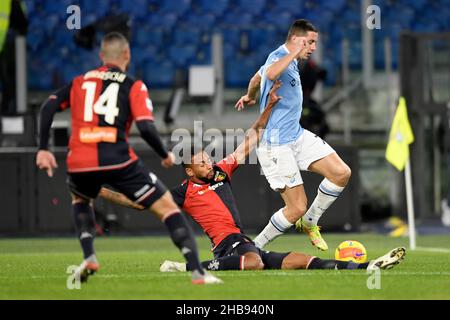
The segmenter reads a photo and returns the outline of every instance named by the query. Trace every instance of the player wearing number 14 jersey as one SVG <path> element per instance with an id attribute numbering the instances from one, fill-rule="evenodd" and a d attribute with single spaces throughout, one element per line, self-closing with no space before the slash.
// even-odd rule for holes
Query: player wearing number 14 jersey
<path id="1" fill-rule="evenodd" d="M 128 144 L 128 133 L 134 120 L 143 138 L 161 156 L 163 166 L 167 168 L 174 164 L 174 155 L 168 152 L 161 141 L 153 122 L 152 105 L 147 88 L 142 81 L 135 80 L 125 73 L 131 57 L 129 45 L 125 37 L 118 33 L 109 33 L 102 40 L 100 56 L 104 66 L 74 78 L 70 84 L 49 97 L 42 106 L 40 121 L 40 143 L 36 161 L 38 168 L 46 170 L 50 177 L 57 166 L 54 156 L 48 149 L 48 139 L 51 126 L 55 112 L 71 109 L 72 130 L 67 158 L 68 181 L 72 196 L 72 206 L 75 225 L 84 255 L 84 260 L 76 272 L 83 282 L 100 267 L 94 251 L 93 242 L 95 234 L 95 220 L 92 203 L 103 185 L 110 185 L 156 215 L 167 227 L 174 243 L 181 251 L 187 262 L 193 263 L 192 282 L 198 284 L 221 283 L 219 279 L 205 272 L 198 259 L 197 249 L 193 235 L 179 209 L 164 184 L 140 162 L 134 151 Z"/>

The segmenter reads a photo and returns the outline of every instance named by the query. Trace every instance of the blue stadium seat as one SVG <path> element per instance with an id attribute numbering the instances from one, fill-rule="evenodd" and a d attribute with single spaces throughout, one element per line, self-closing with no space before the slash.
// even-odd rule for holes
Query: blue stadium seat
<path id="1" fill-rule="evenodd" d="M 252 51 L 259 47 L 268 43 L 269 42 L 273 42 L 277 37 L 277 30 L 273 27 L 269 27 L 265 28 L 253 28 L 247 31 L 249 43 L 249 47 L 251 51 Z"/>
<path id="2" fill-rule="evenodd" d="M 300 15 L 303 11 L 304 13 L 304 5 L 305 1 L 303 0 L 282 0 L 280 1 L 275 1 L 271 3 L 268 4 L 272 5 L 270 7 L 270 11 L 276 11 L 274 12 L 281 11 L 288 11 L 292 13 L 294 15 Z M 267 13 L 269 10 L 266 9 Z"/>
<path id="3" fill-rule="evenodd" d="M 48 1 L 43 1 L 43 9 L 46 14 L 56 14 L 62 16 L 60 17 L 65 17 L 66 13 L 67 7 L 73 4 L 73 1 L 69 0 L 65 0 L 53 1 L 46 0 Z"/>
<path id="4" fill-rule="evenodd" d="M 45 31 L 48 35 L 53 35 L 54 31 L 60 29 L 61 25 L 65 26 L 65 22 L 60 21 L 60 20 L 59 16 L 55 14 L 50 14 L 52 15 L 48 15 L 43 21 L 42 20 L 40 25 Z"/>
<path id="5" fill-rule="evenodd" d="M 184 14 L 185 12 L 189 10 L 191 4 L 191 0 L 166 0 L 161 3 L 160 7 L 160 11 L 163 12 L 170 13 L 174 13 L 180 16 Z"/>
<path id="6" fill-rule="evenodd" d="M 94 13 L 90 14 L 87 14 L 82 17 L 81 22 L 81 27 L 82 27 L 95 23 L 100 18 Z"/>
<path id="7" fill-rule="evenodd" d="M 225 11 L 227 8 L 229 4 L 229 0 L 213 0 L 215 1 L 207 0 L 199 0 L 198 2 L 199 6 L 203 12 L 208 12 L 212 13 L 217 16 L 221 16 Z"/>
<path id="8" fill-rule="evenodd" d="M 226 46 L 227 44 L 233 46 L 235 50 L 239 50 L 241 42 L 241 30 L 238 28 L 224 28 L 222 29 L 223 41 Z"/>
<path id="9" fill-rule="evenodd" d="M 149 6 L 149 2 L 146 0 L 120 0 L 119 7 L 121 11 L 126 13 L 130 15 L 131 17 L 136 18 L 144 18 L 150 15 Z M 90 1 L 96 3 L 102 1 Z"/>
<path id="10" fill-rule="evenodd" d="M 425 6 L 427 1 L 425 0 L 401 0 L 400 3 L 401 6 L 412 6 L 416 11 L 420 10 Z"/>
<path id="11" fill-rule="evenodd" d="M 150 45 L 159 46 L 163 46 L 164 37 L 164 33 L 162 29 L 157 29 L 146 26 L 147 27 L 133 29 L 135 30 L 134 31 L 132 35 L 132 44 L 136 44 L 138 46 L 142 46 L 142 47 L 152 44 Z"/>
<path id="12" fill-rule="evenodd" d="M 187 15 L 185 19 L 183 19 L 183 22 L 185 22 L 192 28 L 197 28 L 205 31 L 213 29 L 215 27 L 216 19 L 215 15 L 211 13 L 192 13 L 188 15 Z"/>
<path id="13" fill-rule="evenodd" d="M 178 18 L 178 16 L 174 13 L 168 13 L 162 14 L 158 13 L 154 13 L 149 15 L 147 22 L 150 27 L 155 28 L 160 28 L 168 31 L 172 30 L 177 22 Z"/>
<path id="14" fill-rule="evenodd" d="M 249 84 L 247 83 L 259 68 L 260 66 L 255 64 L 254 60 L 254 56 L 248 55 L 250 56 L 241 57 L 237 59 L 229 61 L 225 61 L 225 81 L 227 86 L 232 87 L 245 87 Z"/>
<path id="15" fill-rule="evenodd" d="M 224 43 L 223 49 L 224 47 L 224 52 L 223 57 L 224 55 L 224 60 L 227 61 L 234 58 L 237 50 L 236 51 L 236 47 L 231 44 L 227 43 Z"/>
<path id="16" fill-rule="evenodd" d="M 155 62 L 158 58 L 159 52 L 159 47 L 151 45 L 147 45 L 149 46 L 140 46 L 132 47 L 131 50 L 132 58 L 132 62 L 137 65 L 140 66 L 151 61 Z"/>
<path id="17" fill-rule="evenodd" d="M 257 15 L 261 14 L 264 9 L 266 5 L 266 0 L 254 0 L 248 1 L 250 0 L 238 0 L 236 4 L 238 6 L 236 6 L 240 12 L 250 13 L 252 15 Z"/>
<path id="18" fill-rule="evenodd" d="M 346 5 L 346 0 L 332 0 L 334 1 L 320 0 L 322 1 L 318 1 L 318 8 L 319 6 L 321 10 L 329 10 L 333 12 L 338 12 L 342 10 Z"/>
<path id="19" fill-rule="evenodd" d="M 290 26 L 294 20 L 294 18 L 291 13 L 292 12 L 286 11 L 281 11 L 277 12 L 271 11 L 263 14 L 263 18 L 266 23 L 275 28 L 280 30 L 284 30 L 287 34 L 287 32 Z"/>
<path id="20" fill-rule="evenodd" d="M 106 15 L 107 15 L 111 5 L 109 1 L 109 0 L 96 1 L 86 0 L 81 0 L 80 3 L 80 7 L 82 14 L 82 22 L 84 26 L 83 16 L 87 14 L 94 14 L 98 17 L 102 17 Z"/>
<path id="21" fill-rule="evenodd" d="M 196 54 L 197 50 L 196 46 L 190 45 L 184 45 L 182 46 L 171 46 L 168 50 L 168 55 L 170 59 L 176 67 L 182 68 L 186 68 L 190 62 L 191 60 L 195 59 Z"/>
<path id="22" fill-rule="evenodd" d="M 205 43 L 201 45 L 200 45 L 198 49 L 197 53 L 195 57 L 192 61 L 192 64 L 198 64 L 196 65 L 202 64 L 200 65 L 208 64 L 208 65 L 212 63 L 211 43 Z"/>
<path id="23" fill-rule="evenodd" d="M 146 84 L 149 88 L 150 91 L 154 88 L 165 88 L 173 86 L 173 81 L 175 69 L 173 65 L 169 62 L 162 62 L 164 63 L 152 64 L 147 64 L 144 68 L 143 79 Z"/>
<path id="24" fill-rule="evenodd" d="M 27 43 L 32 52 L 37 52 L 44 43 L 45 38 L 45 34 L 43 30 L 38 28 L 31 28 L 27 36 Z"/>
<path id="25" fill-rule="evenodd" d="M 196 45 L 200 43 L 201 39 L 201 33 L 199 29 L 188 28 L 185 28 L 181 29 L 176 29 L 172 34 L 172 40 L 175 45 L 181 46 L 190 44 L 192 45 Z"/>
<path id="26" fill-rule="evenodd" d="M 221 26 L 226 28 L 227 27 L 245 28 L 250 27 L 253 25 L 253 15 L 250 14 L 239 10 L 233 9 L 235 10 L 228 11 L 226 12 L 221 21 Z"/>

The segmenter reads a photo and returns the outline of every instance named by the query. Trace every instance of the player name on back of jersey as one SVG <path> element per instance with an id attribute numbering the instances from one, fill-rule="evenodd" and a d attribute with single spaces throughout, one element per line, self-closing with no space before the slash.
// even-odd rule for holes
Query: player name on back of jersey
<path id="1" fill-rule="evenodd" d="M 109 80 L 119 82 L 121 83 L 125 81 L 127 75 L 121 72 L 117 72 L 103 71 L 94 70 L 88 72 L 84 75 L 84 79 L 95 78 L 97 78 L 103 80 Z"/>

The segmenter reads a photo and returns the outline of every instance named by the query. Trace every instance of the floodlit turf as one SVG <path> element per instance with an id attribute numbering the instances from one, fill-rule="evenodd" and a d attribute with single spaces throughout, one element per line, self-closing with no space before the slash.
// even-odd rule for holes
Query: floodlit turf
<path id="1" fill-rule="evenodd" d="M 159 273 L 159 263 L 166 259 L 182 261 L 181 256 L 167 237 L 105 237 L 96 239 L 96 250 L 102 269 L 78 290 L 70 290 L 66 289 L 67 267 L 81 263 L 81 252 L 76 239 L 67 238 L 37 239 L 0 239 L 0 299 L 200 299 L 337 299 L 450 299 L 450 252 L 408 251 L 405 261 L 394 269 L 381 272 L 381 289 L 368 290 L 367 285 L 368 275 L 365 270 L 351 271 L 321 270 L 311 271 L 305 270 L 285 271 L 281 270 L 263 271 L 231 271 L 214 273 L 224 280 L 225 284 L 212 286 L 192 286 L 188 273 Z M 324 234 L 330 248 L 334 248 L 343 240 L 358 240 L 364 244 L 367 249 L 369 258 L 374 258 L 397 246 L 407 246 L 407 238 L 395 239 L 377 235 L 357 234 Z M 334 249 L 321 254 L 311 246 L 304 235 L 297 235 L 292 233 L 278 239 L 267 248 L 274 251 L 302 251 L 309 254 L 316 254 L 323 258 L 332 258 Z M 450 249 L 450 236 L 423 236 L 418 238 L 418 242 L 421 247 L 438 247 Z M 202 260 L 211 258 L 209 250 L 209 241 L 204 237 L 198 237 Z"/>

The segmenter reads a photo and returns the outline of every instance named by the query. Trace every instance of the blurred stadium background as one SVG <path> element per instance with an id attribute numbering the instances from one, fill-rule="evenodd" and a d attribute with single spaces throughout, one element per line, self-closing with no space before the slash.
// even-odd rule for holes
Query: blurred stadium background
<path id="1" fill-rule="evenodd" d="M 406 235 L 406 209 L 403 176 L 387 163 L 384 156 L 392 119 L 399 95 L 406 97 L 416 141 L 412 146 L 412 164 L 416 215 L 419 234 L 450 234 L 450 222 L 445 214 L 450 215 L 449 166 L 450 36 L 450 0 L 311 1 L 307 0 L 103 0 L 95 1 L 81 0 L 22 0 L 28 22 L 26 38 L 10 31 L 11 37 L 16 36 L 17 98 L 2 115 L 0 139 L 0 194 L 1 200 L 0 235 L 28 235 L 73 234 L 68 191 L 65 185 L 64 159 L 70 126 L 69 113 L 59 114 L 54 124 L 52 141 L 60 167 L 52 180 L 34 166 L 37 132 L 36 123 L 39 107 L 49 93 L 67 83 L 75 76 L 99 65 L 98 52 L 99 40 L 104 32 L 119 29 L 130 35 L 132 62 L 129 73 L 146 81 L 155 107 L 156 124 L 168 143 L 171 132 L 176 128 L 194 129 L 194 120 L 203 120 L 203 129 L 248 128 L 256 117 L 258 108 L 248 108 L 240 114 L 233 107 L 238 98 L 245 93 L 248 81 L 264 62 L 268 54 L 283 42 L 290 23 L 297 18 L 308 18 L 320 31 L 319 48 L 302 74 L 303 87 L 313 91 L 304 106 L 304 125 L 325 137 L 351 167 L 353 172 L 351 183 L 342 196 L 323 217 L 325 231 L 372 231 L 400 236 Z M 270 216 L 281 204 L 279 196 L 271 191 L 256 165 L 242 166 L 233 182 L 245 229 L 254 232 L 261 230 Z M 100 234 L 131 234 L 164 232 L 162 225 L 155 219 L 97 200 L 96 205 Z M 130 140 L 145 162 L 171 187 L 183 179 L 183 170 L 177 167 L 168 171 L 161 168 L 157 157 L 136 135 Z M 69 30 L 65 24 L 71 14 L 66 11 L 70 5 L 78 5 L 81 11 L 81 30 Z M 380 9 L 381 28 L 371 30 L 366 27 L 368 5 L 377 5 Z M 305 174 L 308 199 L 313 199 L 321 177 Z M 198 76 L 196 66 L 205 66 L 213 76 L 209 82 Z M 195 88 L 214 83 L 210 92 L 196 93 Z"/>

